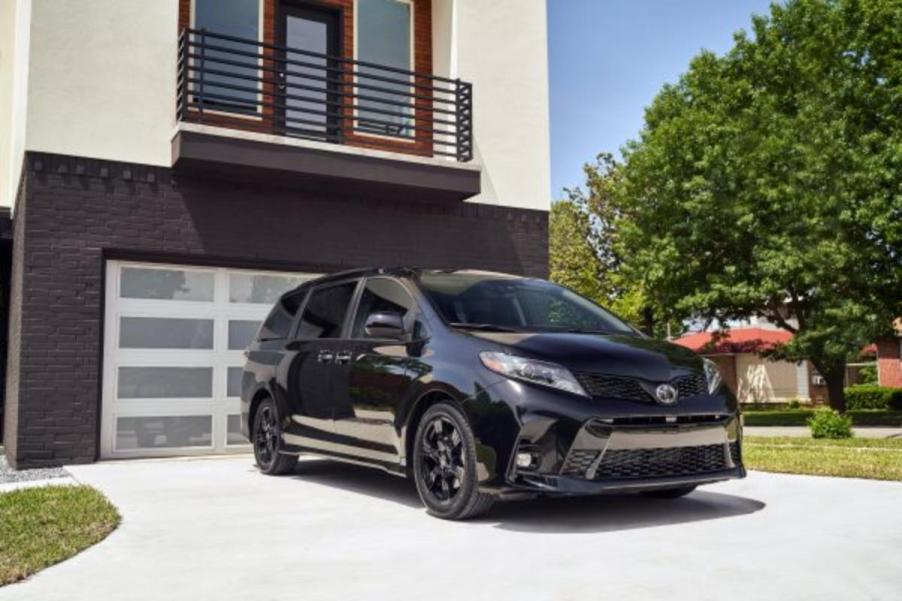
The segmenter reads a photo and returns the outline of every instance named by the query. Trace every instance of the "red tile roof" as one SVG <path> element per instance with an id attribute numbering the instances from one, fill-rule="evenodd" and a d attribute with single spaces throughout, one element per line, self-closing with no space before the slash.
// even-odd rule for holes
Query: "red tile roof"
<path id="1" fill-rule="evenodd" d="M 756 353 L 772 349 L 791 340 L 792 335 L 789 331 L 748 327 L 731 329 L 725 333 L 700 332 L 685 335 L 673 342 L 697 352 L 706 353 Z M 715 334 L 720 334 L 717 340 L 714 340 Z"/>

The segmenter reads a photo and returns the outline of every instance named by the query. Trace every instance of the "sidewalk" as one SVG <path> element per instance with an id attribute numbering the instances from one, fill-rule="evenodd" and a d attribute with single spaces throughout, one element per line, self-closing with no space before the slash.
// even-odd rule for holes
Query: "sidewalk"
<path id="1" fill-rule="evenodd" d="M 800 426 L 778 426 L 764 427 L 760 426 L 752 427 L 746 426 L 743 430 L 744 435 L 749 436 L 792 437 L 810 438 L 811 434 L 808 427 Z M 898 438 L 902 439 L 902 428 L 890 427 L 871 427 L 865 426 L 857 427 L 853 426 L 853 432 L 855 437 L 864 438 L 873 438 L 877 439 L 886 438 Z"/>

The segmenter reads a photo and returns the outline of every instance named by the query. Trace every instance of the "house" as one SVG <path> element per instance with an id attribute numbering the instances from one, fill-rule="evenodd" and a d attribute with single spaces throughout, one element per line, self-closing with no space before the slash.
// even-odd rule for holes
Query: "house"
<path id="1" fill-rule="evenodd" d="M 710 359 L 717 364 L 724 381 L 742 403 L 784 403 L 794 400 L 805 402 L 823 403 L 827 401 L 827 389 L 825 381 L 810 361 L 794 362 L 766 358 L 767 352 L 792 340 L 792 334 L 760 318 L 754 318 L 746 324 L 720 332 L 714 331 L 690 332 L 673 341 Z M 849 363 L 846 368 L 845 380 L 847 385 L 859 384 L 862 380 L 861 370 L 863 366 L 874 366 L 871 359 L 880 345 L 870 345 L 861 352 L 863 362 Z M 881 373 L 885 375 L 891 371 L 885 367 Z"/>
<path id="2" fill-rule="evenodd" d="M 436 268 L 479 268 L 546 277 L 550 186 L 545 2 L 534 0 L 7 0 L 0 4 L 0 205 L 9 209 L 0 222 L 0 258 L 6 358 L 3 442 L 10 463 L 20 468 L 95 461 L 104 458 L 223 452 L 248 449 L 239 433 L 237 387 L 245 346 L 277 295 L 309 277 L 355 266 L 412 264 Z"/>
<path id="3" fill-rule="evenodd" d="M 808 362 L 795 363 L 764 358 L 761 354 L 789 341 L 792 336 L 790 332 L 770 327 L 734 327 L 718 335 L 711 331 L 689 333 L 673 341 L 705 356 L 716 363 L 726 384 L 742 403 L 787 402 L 792 399 L 809 400 L 812 396 L 812 388 L 821 384 Z M 821 398 L 826 396 L 825 390 Z"/>

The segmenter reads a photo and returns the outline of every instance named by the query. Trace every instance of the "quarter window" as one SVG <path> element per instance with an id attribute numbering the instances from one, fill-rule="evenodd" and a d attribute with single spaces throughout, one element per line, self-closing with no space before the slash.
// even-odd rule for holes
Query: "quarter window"
<path id="1" fill-rule="evenodd" d="M 259 340 L 268 340 L 283 339 L 288 337 L 292 324 L 299 308 L 300 303 L 303 297 L 303 293 L 294 293 L 282 297 L 274 307 L 260 329 Z"/>
<path id="2" fill-rule="evenodd" d="M 336 338 L 340 337 L 343 324 L 356 286 L 355 281 L 314 290 L 304 310 L 298 329 L 297 337 L 302 339 L 309 338 Z"/>

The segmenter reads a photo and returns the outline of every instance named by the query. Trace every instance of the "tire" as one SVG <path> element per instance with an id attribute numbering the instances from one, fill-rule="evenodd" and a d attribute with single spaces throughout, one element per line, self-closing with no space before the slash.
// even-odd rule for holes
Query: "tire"
<path id="1" fill-rule="evenodd" d="M 419 496 L 430 514 L 439 518 L 453 520 L 469 519 L 484 513 L 491 507 L 495 500 L 493 496 L 479 492 L 476 474 L 476 455 L 475 438 L 465 416 L 457 407 L 447 402 L 440 402 L 429 408 L 421 419 L 416 433 L 413 450 L 413 464 L 414 478 Z"/>
<path id="2" fill-rule="evenodd" d="M 642 495 L 654 498 L 663 499 L 674 499 L 682 497 L 691 493 L 696 489 L 696 485 L 692 485 L 675 488 L 648 490 L 640 492 Z"/>
<path id="3" fill-rule="evenodd" d="M 251 435 L 256 463 L 261 472 L 268 475 L 283 475 L 293 471 L 298 461 L 297 455 L 286 454 L 281 452 L 282 442 L 278 410 L 272 398 L 267 398 L 262 401 L 255 414 Z"/>

